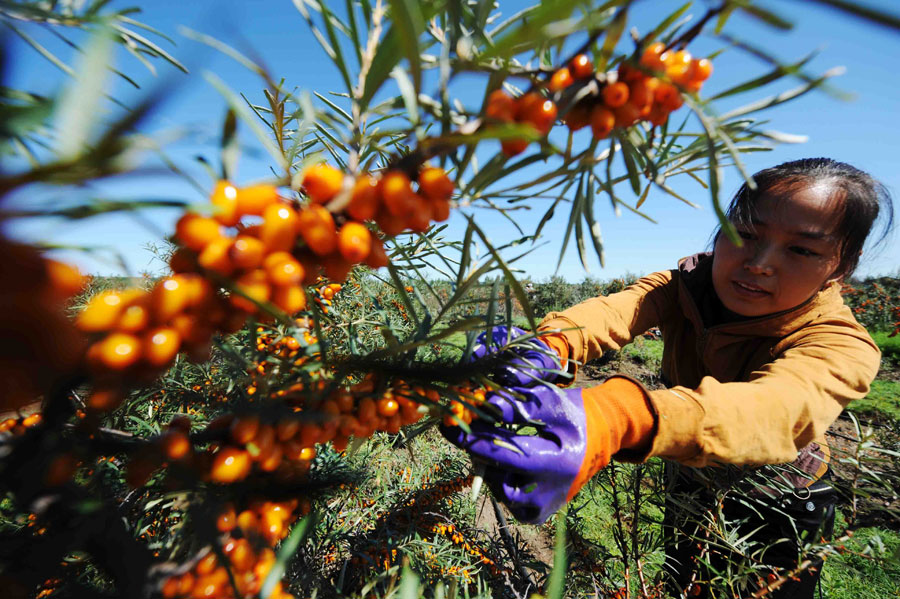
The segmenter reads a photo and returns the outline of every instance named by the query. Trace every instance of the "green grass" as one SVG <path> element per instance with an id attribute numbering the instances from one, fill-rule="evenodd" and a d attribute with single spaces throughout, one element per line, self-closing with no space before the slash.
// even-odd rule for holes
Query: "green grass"
<path id="1" fill-rule="evenodd" d="M 847 409 L 859 415 L 883 417 L 900 423 L 900 382 L 876 379 L 872 384 L 869 394 L 865 398 L 852 402 Z"/>
<path id="2" fill-rule="evenodd" d="M 630 344 L 622 348 L 622 353 L 624 357 L 640 364 L 652 371 L 656 372 L 660 370 L 663 352 L 663 340 L 658 340 L 646 339 L 639 336 Z"/>
<path id="3" fill-rule="evenodd" d="M 886 331 L 876 331 L 870 333 L 873 339 L 881 350 L 884 358 L 896 364 L 900 364 L 900 334 L 890 338 L 890 333 Z"/>
<path id="4" fill-rule="evenodd" d="M 848 553 L 828 559 L 823 569 L 822 586 L 824 596 L 830 599 L 855 599 L 861 597 L 869 599 L 885 599 L 898 597 L 897 582 L 900 578 L 900 533 L 889 530 L 873 528 L 864 528 L 856 531 L 853 537 L 845 543 Z M 836 527 L 841 528 L 840 513 Z"/>

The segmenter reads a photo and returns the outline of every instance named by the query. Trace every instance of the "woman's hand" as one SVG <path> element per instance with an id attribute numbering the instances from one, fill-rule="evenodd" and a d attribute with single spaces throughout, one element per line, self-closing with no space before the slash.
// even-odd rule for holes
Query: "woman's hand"
<path id="1" fill-rule="evenodd" d="M 554 382 L 564 373 L 558 354 L 538 337 L 529 337 L 528 333 L 518 327 L 495 326 L 491 330 L 481 334 L 477 339 L 470 360 L 474 362 L 493 357 L 498 360 L 497 366 L 489 375 L 494 381 L 506 386 L 531 386 L 541 382 Z"/>
<path id="2" fill-rule="evenodd" d="M 458 427 L 443 427 L 442 432 L 454 444 L 470 453 L 474 461 L 485 465 L 485 481 L 498 499 L 506 505 L 518 520 L 540 524 L 574 496 L 593 475 L 608 464 L 612 456 L 621 449 L 637 449 L 647 445 L 652 437 L 654 418 L 642 387 L 628 378 L 614 377 L 602 385 L 584 389 L 561 389 L 547 384 L 530 387 L 515 387 L 488 395 L 486 401 L 497 415 L 496 424 L 480 419 L 471 423 L 469 434 Z"/>

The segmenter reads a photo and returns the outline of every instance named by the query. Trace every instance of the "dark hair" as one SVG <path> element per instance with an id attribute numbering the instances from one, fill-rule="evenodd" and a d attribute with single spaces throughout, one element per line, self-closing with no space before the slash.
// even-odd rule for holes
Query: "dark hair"
<path id="1" fill-rule="evenodd" d="M 831 184 L 835 199 L 841 200 L 842 216 L 837 228 L 842 240 L 840 251 L 840 261 L 837 272 L 841 278 L 849 277 L 857 266 L 862 249 L 880 214 L 882 218 L 882 231 L 875 244 L 883 243 L 893 227 L 893 208 L 890 193 L 884 185 L 867 173 L 848 164 L 826 158 L 809 158 L 787 162 L 760 171 L 752 176 L 757 188 L 752 190 L 745 182 L 738 190 L 727 209 L 726 215 L 730 221 L 748 227 L 752 220 L 753 207 L 758 199 L 764 195 L 777 198 L 792 194 L 802 187 L 817 183 Z"/>

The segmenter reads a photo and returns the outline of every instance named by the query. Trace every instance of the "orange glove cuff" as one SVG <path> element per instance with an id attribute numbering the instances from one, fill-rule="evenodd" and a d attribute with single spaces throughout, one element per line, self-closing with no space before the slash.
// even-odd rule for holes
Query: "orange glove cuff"
<path id="1" fill-rule="evenodd" d="M 569 356 L 569 348 L 568 343 L 565 337 L 562 333 L 556 333 L 542 334 L 538 331 L 539 339 L 547 345 L 558 354 L 563 369 L 566 369 Z"/>
<path id="2" fill-rule="evenodd" d="M 623 449 L 644 450 L 652 441 L 656 422 L 654 414 L 651 410 L 647 393 L 641 385 L 625 377 L 616 376 L 595 387 L 582 389 L 582 397 L 586 421 L 587 438 L 584 461 L 567 495 L 569 501 L 593 475 L 608 464 L 612 456 Z"/>

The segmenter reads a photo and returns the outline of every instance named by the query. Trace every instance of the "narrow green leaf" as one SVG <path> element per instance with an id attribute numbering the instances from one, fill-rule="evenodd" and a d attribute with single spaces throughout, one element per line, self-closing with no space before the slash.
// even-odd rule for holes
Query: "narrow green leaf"
<path id="1" fill-rule="evenodd" d="M 404 564 L 403 567 L 398 592 L 398 599 L 417 599 L 420 597 L 419 592 L 419 576 L 410 568 L 408 564 Z"/>
<path id="2" fill-rule="evenodd" d="M 149 49 L 152 53 L 161 57 L 183 72 L 188 73 L 187 68 L 173 56 L 152 41 L 137 33 L 121 25 L 115 24 L 112 26 L 122 35 L 136 40 Z"/>
<path id="3" fill-rule="evenodd" d="M 225 180 L 232 180 L 236 178 L 239 155 L 240 149 L 237 136 L 237 121 L 236 116 L 233 110 L 229 109 L 226 114 L 223 124 L 221 144 L 221 177 Z"/>
<path id="4" fill-rule="evenodd" d="M 276 162 L 279 168 L 286 172 L 288 168 L 285 158 L 281 152 L 268 135 L 262 128 L 255 117 L 248 112 L 246 105 L 239 101 L 238 97 L 217 75 L 207 70 L 204 74 L 204 78 L 219 91 L 234 112 L 249 126 L 265 149 L 266 149 Z"/>
<path id="5" fill-rule="evenodd" d="M 718 120 L 724 121 L 756 112 L 773 107 L 801 96 L 818 87 L 832 77 L 843 74 L 846 70 L 842 67 L 836 67 L 827 71 L 821 76 L 811 82 L 788 91 L 755 101 L 722 115 Z"/>
<path id="6" fill-rule="evenodd" d="M 565 588 L 565 582 L 567 566 L 566 549 L 566 514 L 567 510 L 564 506 L 556 515 L 556 529 L 553 567 L 550 576 L 546 595 L 547 599 L 563 599 Z"/>
<path id="7" fill-rule="evenodd" d="M 560 253 L 556 267 L 556 272 L 560 267 L 562 262 L 572 233 L 576 222 L 580 218 L 581 204 L 583 197 L 583 180 L 584 174 L 579 182 L 576 190 L 576 194 L 573 200 L 568 222 L 561 246 Z"/>
<path id="8" fill-rule="evenodd" d="M 845 0 L 813 0 L 814 2 L 834 8 L 854 16 L 871 22 L 877 25 L 894 29 L 900 29 L 900 16 L 895 12 L 889 12 L 863 5 L 857 2 L 852 2 Z"/>
<path id="9" fill-rule="evenodd" d="M 180 26 L 179 31 L 183 36 L 206 45 L 231 58 L 249 70 L 261 76 L 265 75 L 264 69 L 229 45 L 209 35 L 195 31 L 185 26 Z"/>
<path id="10" fill-rule="evenodd" d="M 626 167 L 627 175 L 633 191 L 639 197 L 641 193 L 641 174 L 636 165 L 635 155 L 638 152 L 626 135 L 621 135 L 617 133 L 616 137 L 619 141 L 621 146 L 622 154 Z"/>
<path id="11" fill-rule="evenodd" d="M 586 188 L 586 196 L 585 209 L 583 213 L 591 234 L 591 240 L 600 263 L 601 267 L 605 267 L 605 254 L 600 225 L 597 221 L 594 214 L 594 204 L 595 200 L 594 195 L 593 174 L 589 172 Z"/>
<path id="12" fill-rule="evenodd" d="M 605 71 L 614 50 L 619 41 L 627 23 L 627 6 L 619 9 L 611 24 L 606 28 L 604 41 L 597 58 L 596 63 L 596 69 L 600 72 Z"/>
<path id="13" fill-rule="evenodd" d="M 693 2 L 689 1 L 684 4 L 668 16 L 648 34 L 641 39 L 642 43 L 648 45 L 657 38 L 670 27 L 691 7 Z"/>
<path id="14" fill-rule="evenodd" d="M 314 528 L 318 517 L 316 512 L 312 512 L 295 525 L 288 538 L 283 541 L 277 555 L 276 560 L 268 574 L 260 590 L 259 599 L 265 599 L 270 597 L 277 583 L 285 573 L 287 564 L 305 538 Z"/>
<path id="15" fill-rule="evenodd" d="M 409 78 L 405 70 L 397 67 L 392 70 L 391 76 L 397 84 L 406 107 L 410 122 L 414 126 L 418 125 L 420 120 L 416 89 L 413 82 Z"/>
<path id="16" fill-rule="evenodd" d="M 79 57 L 78 65 L 73 76 L 74 80 L 66 89 L 57 108 L 56 123 L 57 155 L 64 158 L 73 157 L 83 151 L 87 144 L 90 131 L 98 115 L 97 107 L 104 90 L 108 65 L 112 51 L 112 32 L 107 28 L 99 28 L 89 41 L 85 53 Z"/>
<path id="17" fill-rule="evenodd" d="M 768 84 L 790 74 L 796 74 L 800 72 L 800 68 L 804 66 L 816 56 L 819 52 L 814 52 L 795 63 L 787 65 L 777 65 L 775 69 L 769 73 L 741 84 L 735 86 L 706 99 L 707 102 L 750 91 Z"/>
<path id="18" fill-rule="evenodd" d="M 407 58 L 412 76 L 412 81 L 417 94 L 421 87 L 421 71 L 419 41 L 425 29 L 426 20 L 421 9 L 421 3 L 414 0 L 388 0 L 391 8 L 390 14 L 391 19 L 399 34 L 399 45 L 403 53 Z"/>
<path id="19" fill-rule="evenodd" d="M 792 30 L 793 24 L 770 10 L 764 9 L 757 5 L 751 4 L 745 0 L 742 1 L 737 8 L 773 27 L 784 30 Z"/>
<path id="20" fill-rule="evenodd" d="M 334 62 L 338 69 L 344 81 L 348 93 L 353 94 L 353 86 L 348 68 L 347 67 L 339 41 L 336 36 L 332 20 L 339 20 L 331 12 L 325 0 L 318 0 L 318 4 L 323 18 L 324 23 L 334 55 Z"/>

